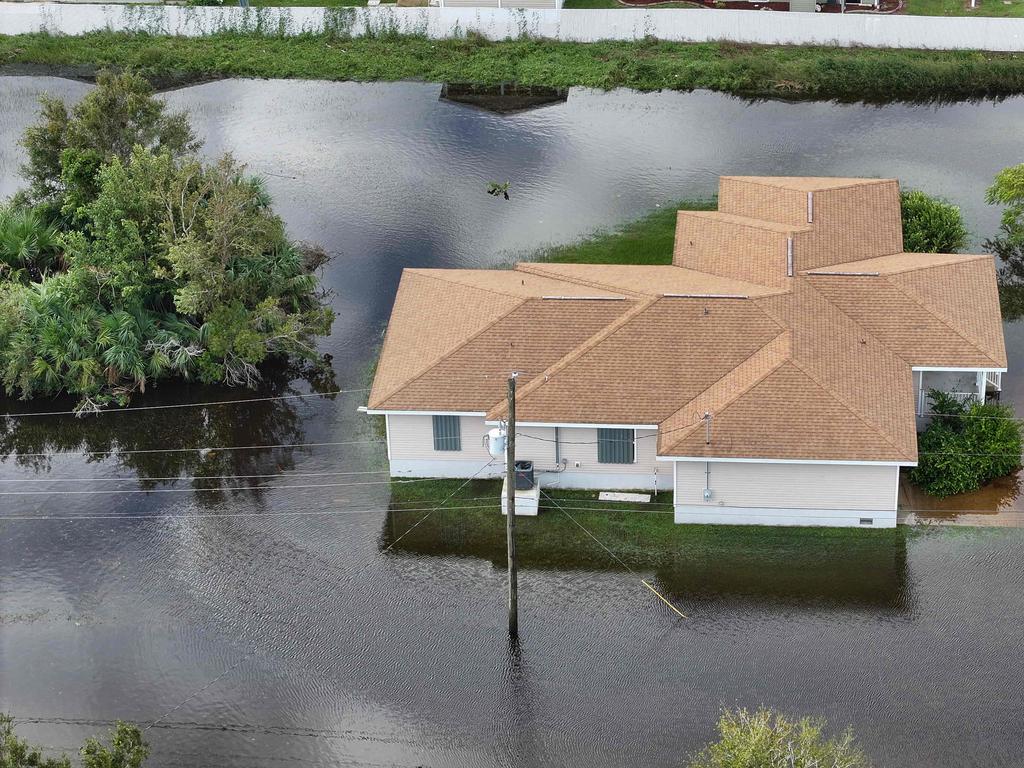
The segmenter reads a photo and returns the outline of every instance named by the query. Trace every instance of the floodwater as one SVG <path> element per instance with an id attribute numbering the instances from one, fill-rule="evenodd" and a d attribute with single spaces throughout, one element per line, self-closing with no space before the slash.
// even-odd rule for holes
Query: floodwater
<path id="1" fill-rule="evenodd" d="M 630 574 L 584 538 L 525 549 L 520 577 L 522 645 L 511 650 L 504 639 L 504 571 L 500 530 L 466 529 L 452 515 L 432 517 L 399 541 L 416 513 L 389 511 L 380 438 L 356 411 L 365 392 L 324 398 L 109 414 L 78 422 L 58 415 L 5 420 L 1 426 L 0 617 L 0 707 L 27 721 L 19 730 L 34 741 L 69 750 L 116 718 L 151 723 L 152 766 L 677 766 L 710 737 L 721 705 L 767 705 L 853 727 L 876 764 L 913 768 L 1024 765 L 1022 642 L 1024 638 L 1024 530 L 967 528 L 883 531 L 843 537 L 711 533 L 674 552 L 630 557 L 638 576 L 653 580 L 690 618 L 672 615 Z M 1021 160 L 1024 99 L 940 106 L 749 103 L 714 94 L 576 91 L 542 109 L 503 115 L 439 99 L 441 85 L 403 83 L 383 85 L 235 80 L 186 88 L 165 94 L 172 107 L 188 109 L 210 155 L 230 151 L 264 178 L 294 236 L 321 242 L 338 256 L 325 272 L 339 319 L 321 351 L 332 356 L 334 377 L 299 370 L 274 370 L 263 388 L 266 396 L 363 386 L 403 266 L 488 266 L 613 225 L 680 198 L 708 196 L 719 173 L 892 176 L 962 205 L 977 242 L 995 230 L 999 213 L 982 202 L 994 172 Z M 56 78 L 0 78 L 0 198 L 18 188 L 16 137 L 31 120 L 41 92 L 77 99 L 89 86 Z M 143 404 L 180 403 L 248 397 L 244 392 L 162 385 Z M 1011 326 L 1006 398 L 1021 404 L 1021 326 Z M 509 202 L 486 195 L 488 181 L 511 181 Z M 162 480 L 199 474 L 230 479 Z M 5 411 L 41 408 L 7 401 Z"/>

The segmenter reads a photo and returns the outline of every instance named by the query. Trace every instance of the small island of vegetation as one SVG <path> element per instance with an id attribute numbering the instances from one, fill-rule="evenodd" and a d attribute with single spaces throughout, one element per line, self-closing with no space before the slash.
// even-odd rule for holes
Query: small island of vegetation
<path id="1" fill-rule="evenodd" d="M 200 146 L 184 114 L 169 114 L 144 79 L 134 74 L 101 72 L 95 89 L 70 110 L 60 100 L 42 98 L 42 122 L 28 129 L 21 142 L 29 157 L 22 170 L 29 186 L 0 207 L 0 379 L 7 393 L 24 399 L 67 393 L 78 397 L 81 413 L 128 400 L 161 379 L 176 378 L 253 387 L 261 378 L 259 366 L 273 356 L 316 359 L 314 338 L 328 332 L 334 319 L 314 272 L 328 260 L 322 249 L 290 240 L 262 184 L 228 155 L 208 164 L 196 155 Z"/>

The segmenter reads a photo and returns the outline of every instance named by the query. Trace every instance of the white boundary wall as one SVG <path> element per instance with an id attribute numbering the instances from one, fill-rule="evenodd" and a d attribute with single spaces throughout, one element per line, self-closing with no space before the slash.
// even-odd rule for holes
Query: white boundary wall
<path id="1" fill-rule="evenodd" d="M 1024 51 L 1024 19 L 954 18 L 856 14 L 819 14 L 703 9 L 531 10 L 487 8 L 269 8 L 149 6 L 0 2 L 0 35 L 46 32 L 73 35 L 102 30 L 134 31 L 195 37 L 219 31 L 252 31 L 286 35 L 320 31 L 329 26 L 356 36 L 387 31 L 424 35 L 436 39 L 476 32 L 493 41 L 528 36 L 568 41 L 631 40 L 653 37 L 664 40 L 691 42 L 722 41 L 759 44 L 824 45 L 956 50 Z"/>

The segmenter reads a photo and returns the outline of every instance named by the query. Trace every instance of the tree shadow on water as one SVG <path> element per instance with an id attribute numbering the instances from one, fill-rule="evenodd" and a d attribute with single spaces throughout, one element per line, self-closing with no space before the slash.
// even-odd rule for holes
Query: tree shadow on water
<path id="1" fill-rule="evenodd" d="M 296 452 L 306 440 L 304 422 L 309 413 L 307 405 L 320 399 L 295 398 L 282 400 L 153 409 L 89 415 L 79 418 L 69 415 L 19 416 L 15 414 L 71 410 L 74 400 L 21 402 L 7 400 L 5 411 L 11 415 L 0 419 L 0 463 L 7 465 L 3 480 L 25 479 L 25 473 L 11 470 L 20 469 L 59 480 L 68 477 L 136 477 L 137 484 L 124 483 L 81 487 L 109 489 L 112 496 L 119 490 L 192 487 L 199 503 L 212 506 L 232 494 L 244 493 L 255 499 L 262 495 L 260 487 L 275 482 L 271 476 L 294 469 Z M 257 391 L 186 385 L 164 385 L 132 403 L 136 408 L 288 396 L 312 392 L 331 392 L 337 389 L 334 373 L 327 365 L 291 364 L 266 368 L 261 386 Z M 79 465 L 72 471 L 65 456 Z M 69 482 L 67 491 L 81 486 Z M 259 450 L 254 446 L 279 446 Z M 111 463 L 119 470 L 111 474 Z"/>

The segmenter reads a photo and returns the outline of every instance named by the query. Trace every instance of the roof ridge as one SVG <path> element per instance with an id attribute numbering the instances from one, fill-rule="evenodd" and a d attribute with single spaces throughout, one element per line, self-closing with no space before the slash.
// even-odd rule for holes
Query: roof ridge
<path id="1" fill-rule="evenodd" d="M 808 281 L 803 281 L 805 285 L 815 296 L 841 315 L 861 332 L 890 354 L 909 367 L 910 363 L 884 343 L 847 313 L 840 307 L 831 301 Z M 862 421 L 881 435 L 885 437 L 886 441 L 898 451 L 902 452 L 901 448 L 897 445 L 877 426 L 868 421 L 859 410 L 852 405 L 827 384 L 811 374 L 804 365 L 800 364 L 795 354 L 791 359 L 796 367 L 802 371 L 826 391 L 832 394 L 841 404 L 852 412 Z M 768 309 L 764 310 L 778 322 L 784 324 L 773 314 Z"/>
<path id="2" fill-rule="evenodd" d="M 884 273 L 879 276 L 885 277 L 891 275 L 906 274 L 912 272 L 938 268 L 955 265 L 972 261 L 979 261 L 983 259 L 994 259 L 993 254 L 934 254 L 910 251 L 902 251 L 901 254 L 922 255 L 945 255 L 962 257 L 962 260 L 952 261 L 936 264 L 924 264 L 907 268 Z M 879 258 L 900 254 L 885 254 Z"/>
<path id="3" fill-rule="evenodd" d="M 636 305 L 625 312 L 575 348 L 571 350 L 562 357 L 532 379 L 519 392 L 519 397 L 526 397 L 547 382 L 549 378 L 559 372 L 596 346 L 659 300 L 659 297 L 649 297 L 636 300 Z M 488 412 L 487 417 L 504 412 L 507 408 L 507 404 L 503 401 L 499 401 Z"/>
<path id="4" fill-rule="evenodd" d="M 793 224 L 766 219 L 750 217 L 718 210 L 710 211 L 693 211 L 682 209 L 677 212 L 677 220 L 679 215 L 690 215 L 700 218 L 731 217 L 720 219 L 734 225 L 751 229 L 761 229 L 776 230 L 783 229 L 790 232 L 798 232 L 813 231 L 813 226 L 809 224 Z M 729 219 L 739 219 L 743 221 L 734 221 Z M 757 222 L 761 224 L 766 226 L 757 226 Z"/>
<path id="5" fill-rule="evenodd" d="M 916 296 L 909 293 L 906 289 L 884 276 L 880 276 L 885 279 L 888 284 L 919 306 L 938 321 L 945 326 L 962 339 L 969 345 L 986 357 L 997 367 L 1003 367 L 992 356 L 989 351 L 983 349 L 974 341 L 966 337 L 963 333 L 944 318 L 937 314 L 931 307 Z"/>
<path id="6" fill-rule="evenodd" d="M 557 277 L 552 277 L 552 273 L 543 269 L 546 265 L 542 262 L 517 262 L 513 271 L 520 271 L 535 275 L 594 288 L 605 289 L 611 289 L 637 297 L 643 297 L 649 295 L 609 283 L 605 283 L 594 280 L 586 280 L 574 276 L 557 273 Z"/>
<path id="7" fill-rule="evenodd" d="M 380 405 L 414 382 L 421 378 L 478 337 L 489 330 L 513 312 L 519 309 L 528 302 L 536 299 L 527 297 L 523 298 L 508 310 L 500 314 L 492 321 L 488 323 L 447 352 L 440 358 L 429 364 L 421 370 L 413 374 L 396 386 L 389 392 L 380 398 Z M 510 294 L 498 294 L 519 298 Z"/>
<path id="8" fill-rule="evenodd" d="M 812 381 L 824 391 L 832 395 L 839 404 L 883 439 L 898 452 L 909 459 L 903 448 L 896 444 L 882 428 L 866 419 L 857 409 L 847 402 L 845 398 L 823 382 L 794 357 L 788 360 Z"/>
<path id="9" fill-rule="evenodd" d="M 407 268 L 403 270 L 418 275 L 418 276 L 452 284 L 456 284 L 461 286 L 467 288 L 497 295 L 511 297 L 517 299 L 526 299 L 530 297 L 523 297 L 514 293 L 497 290 L 468 283 L 428 273 L 445 272 L 454 272 L 469 271 L 473 268 L 455 268 L 451 269 L 435 268 Z M 499 269 L 489 271 L 503 271 Z M 507 270 L 511 272 L 515 270 Z"/>
<path id="10" fill-rule="evenodd" d="M 869 184 L 885 182 L 899 182 L 898 178 L 845 177 L 829 176 L 755 176 L 728 175 L 719 177 L 720 180 L 724 178 L 741 180 L 748 183 L 770 188 L 788 188 L 781 184 L 773 184 L 763 181 L 764 178 L 786 179 L 856 179 L 850 183 L 826 188 L 827 189 L 848 189 Z M 820 189 L 815 191 L 824 191 Z"/>
<path id="11" fill-rule="evenodd" d="M 819 267 L 800 270 L 798 274 L 802 277 L 827 276 L 839 274 L 824 272 L 823 270 L 840 267 L 854 263 L 861 263 L 895 256 L 906 255 L 935 256 L 939 255 L 957 257 L 957 260 L 938 263 L 932 263 L 896 269 L 884 272 L 879 272 L 877 276 L 884 277 L 903 274 L 930 269 L 936 269 L 984 259 L 994 259 L 993 254 L 943 254 L 908 251 L 900 251 L 889 254 L 884 254 L 866 259 L 860 259 L 853 262 L 842 262 L 826 267 Z"/>
<path id="12" fill-rule="evenodd" d="M 659 424 L 659 430 L 679 413 L 689 408 L 699 399 L 730 377 L 736 375 L 739 370 L 752 361 L 755 357 L 768 355 L 775 351 L 768 348 L 782 344 L 786 348 L 776 363 L 767 367 L 765 371 L 750 382 L 747 386 L 737 390 L 732 396 L 726 398 L 720 410 L 724 411 L 738 399 L 775 372 L 784 364 L 791 359 L 791 344 L 792 330 L 783 326 L 779 334 L 753 352 L 733 368 L 692 398 Z M 676 438 L 669 450 L 699 427 L 699 421 L 686 427 L 673 427 L 660 434 L 664 435 L 679 430 L 684 432 Z M 659 446 L 659 454 L 663 450 Z"/>

